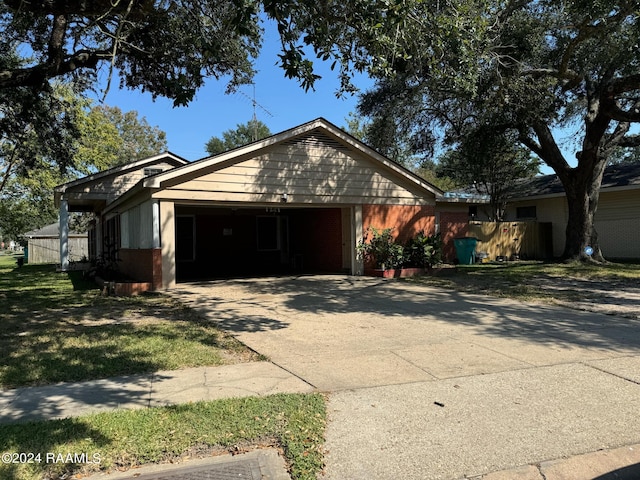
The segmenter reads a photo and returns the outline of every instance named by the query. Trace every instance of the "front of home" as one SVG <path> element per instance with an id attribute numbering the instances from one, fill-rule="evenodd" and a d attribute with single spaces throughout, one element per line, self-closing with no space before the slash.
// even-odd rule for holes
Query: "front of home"
<path id="1" fill-rule="evenodd" d="M 435 231 L 435 198 L 443 193 L 419 177 L 379 154 L 329 122 L 321 118 L 237 149 L 191 163 L 167 153 L 56 187 L 55 196 L 61 212 L 61 264 L 64 271 L 67 260 L 64 225 L 70 211 L 93 211 L 96 215 L 95 228 L 89 233 L 94 258 L 107 257 L 117 260 L 119 270 L 135 279 L 152 283 L 155 289 L 170 288 L 183 281 L 246 275 L 315 272 L 361 274 L 364 268 L 355 248 L 369 226 L 380 228 L 392 227 L 399 241 L 404 241 L 421 231 L 432 235 Z"/>

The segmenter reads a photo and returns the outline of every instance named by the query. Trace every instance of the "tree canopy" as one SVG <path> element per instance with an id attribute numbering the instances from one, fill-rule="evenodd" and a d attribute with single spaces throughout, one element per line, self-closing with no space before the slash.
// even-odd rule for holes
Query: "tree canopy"
<path id="1" fill-rule="evenodd" d="M 118 164 L 156 154 L 166 149 L 165 134 L 156 127 L 150 127 L 144 118 L 140 119 L 136 112 L 123 112 L 119 109 L 102 105 L 91 107 L 90 103 L 73 92 L 70 87 L 55 83 L 51 89 L 34 97 L 34 109 L 26 111 L 8 109 L 0 124 L 3 133 L 0 144 L 0 234 L 15 239 L 28 230 L 42 227 L 55 221 L 58 213 L 54 206 L 52 191 L 55 186 L 81 176 L 109 168 Z M 20 125 L 25 131 L 15 133 L 10 127 Z M 64 164 L 60 164 L 58 158 L 63 153 Z M 59 120 L 54 124 L 47 123 L 47 119 Z M 7 115 L 12 113 L 20 122 Z"/>
<path id="2" fill-rule="evenodd" d="M 508 191 L 515 183 L 538 174 L 540 161 L 526 148 L 519 144 L 513 133 L 509 132 L 495 132 L 491 129 L 479 128 L 472 132 L 468 132 L 460 141 L 457 149 L 449 151 L 439 157 L 439 161 L 435 169 L 438 176 L 454 179 L 458 185 L 471 186 L 475 189 L 476 193 L 488 196 L 490 209 L 487 213 L 489 218 L 495 221 L 503 221 L 508 199 Z"/>
<path id="3" fill-rule="evenodd" d="M 149 157 L 167 150 L 166 133 L 157 127 L 149 125 L 145 117 L 140 118 L 137 111 L 123 112 L 120 108 L 106 105 L 98 105 L 91 108 L 88 112 L 84 112 L 78 126 L 80 134 L 76 156 L 76 168 L 83 174 L 87 174 L 108 169 L 114 166 Z"/>
<path id="4" fill-rule="evenodd" d="M 640 122 L 640 9 L 637 1 L 533 1 L 515 0 L 478 2 L 468 3 L 466 11 L 445 12 L 448 22 L 458 22 L 463 14 L 469 29 L 466 37 L 442 36 L 449 48 L 440 52 L 438 73 L 451 71 L 450 78 L 433 72 L 433 60 L 412 49 L 404 50 L 412 57 L 406 68 L 400 64 L 392 76 L 380 77 L 374 89 L 362 97 L 360 110 L 391 131 L 410 132 L 417 149 L 433 148 L 438 142 L 455 147 L 471 132 L 482 129 L 508 133 L 540 158 L 556 172 L 566 191 L 569 209 L 564 257 L 586 259 L 585 246 L 593 246 L 595 259 L 603 259 L 593 224 L 603 172 L 609 157 L 618 147 L 638 147 L 640 138 L 630 127 L 635 122 Z M 434 32 L 427 32 L 417 23 L 404 33 L 419 38 L 434 38 Z M 558 136 L 558 129 L 569 129 L 575 142 L 563 145 Z M 566 150 L 575 150 L 576 164 L 564 155 Z M 408 11 L 419 11 L 420 1 Z"/>
<path id="5" fill-rule="evenodd" d="M 344 90 L 351 89 L 350 79 L 353 72 L 368 69 L 381 73 L 390 71 L 395 62 L 406 62 L 410 59 L 403 53 L 395 55 L 397 42 L 412 42 L 412 48 L 430 44 L 430 38 L 406 38 L 404 32 L 405 22 L 427 24 L 438 18 L 432 8 L 437 2 L 425 2 L 419 13 L 429 17 L 413 19 L 403 3 L 384 0 L 352 0 L 348 2 L 318 2 L 314 0 L 283 1 L 265 0 L 258 2 L 231 0 L 47 0 L 3 0 L 0 5 L 0 88 L 29 87 L 39 90 L 55 77 L 81 77 L 91 83 L 96 80 L 95 71 L 103 66 L 119 77 L 121 87 L 141 90 L 172 99 L 175 105 L 186 105 L 208 77 L 227 79 L 229 88 L 249 82 L 254 74 L 253 62 L 260 50 L 264 28 L 276 28 L 282 45 L 278 60 L 286 77 L 298 79 L 304 89 L 312 88 L 318 76 L 314 69 L 313 57 L 332 62 L 332 68 L 337 68 Z M 28 52 L 9 62 L 6 56 L 17 51 Z M 440 29 L 448 32 L 465 25 L 449 24 Z M 411 5 L 423 4 L 410 0 Z"/>
<path id="6" fill-rule="evenodd" d="M 222 133 L 222 138 L 214 136 L 208 140 L 205 146 L 206 151 L 211 155 L 213 155 L 227 151 L 237 147 L 242 146 L 267 137 L 271 135 L 268 126 L 261 121 L 256 119 L 252 119 L 246 123 L 237 125 L 235 129 L 228 129 Z"/>

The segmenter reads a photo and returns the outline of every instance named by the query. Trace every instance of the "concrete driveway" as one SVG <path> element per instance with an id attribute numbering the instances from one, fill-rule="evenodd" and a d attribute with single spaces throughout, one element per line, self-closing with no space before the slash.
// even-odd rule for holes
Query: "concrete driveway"
<path id="1" fill-rule="evenodd" d="M 221 327 L 234 333 L 239 340 L 321 391 L 330 392 L 326 476 L 330 479 L 444 478 L 457 479 L 592 451 L 640 443 L 640 321 L 442 290 L 403 282 L 348 276 L 305 276 L 280 278 L 233 280 L 181 285 L 174 294 L 219 322 Z"/>

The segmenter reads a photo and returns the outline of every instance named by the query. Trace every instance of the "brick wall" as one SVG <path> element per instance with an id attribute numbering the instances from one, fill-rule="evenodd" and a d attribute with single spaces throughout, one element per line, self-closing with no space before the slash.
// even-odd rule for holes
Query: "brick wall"
<path id="1" fill-rule="evenodd" d="M 121 272 L 136 280 L 143 282 L 152 282 L 154 290 L 161 288 L 162 282 L 162 260 L 161 249 L 120 249 L 118 253 L 119 259 L 118 266 Z"/>
<path id="2" fill-rule="evenodd" d="M 443 249 L 443 256 L 445 261 L 452 262 L 456 259 L 456 253 L 453 239 L 467 236 L 469 229 L 469 217 L 467 212 L 440 212 L 440 231 L 442 235 Z"/>
<path id="3" fill-rule="evenodd" d="M 363 205 L 362 209 L 363 227 L 365 231 L 368 227 L 372 226 L 378 229 L 393 228 L 392 234 L 400 243 L 404 243 L 421 231 L 428 235 L 433 235 L 435 232 L 435 207 L 429 206 L 371 205 Z"/>

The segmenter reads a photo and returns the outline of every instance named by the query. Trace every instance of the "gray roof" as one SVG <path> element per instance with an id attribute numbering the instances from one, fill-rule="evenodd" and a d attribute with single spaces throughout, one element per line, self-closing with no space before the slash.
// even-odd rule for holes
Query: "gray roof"
<path id="1" fill-rule="evenodd" d="M 556 174 L 538 176 L 522 181 L 514 186 L 509 193 L 509 198 L 519 198 L 552 195 L 563 195 L 565 190 Z M 613 165 L 606 168 L 604 174 L 601 186 L 601 190 L 603 189 L 629 187 L 636 187 L 640 188 L 640 163 L 631 164 Z"/>
<path id="2" fill-rule="evenodd" d="M 24 237 L 33 238 L 33 237 L 46 238 L 44 237 L 53 238 L 58 238 L 59 236 L 60 227 L 59 222 L 57 222 L 41 228 L 30 231 L 24 234 Z M 86 236 L 86 233 L 82 233 L 70 231 L 69 234 L 73 236 Z"/>

